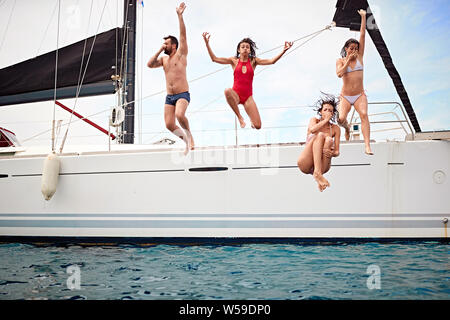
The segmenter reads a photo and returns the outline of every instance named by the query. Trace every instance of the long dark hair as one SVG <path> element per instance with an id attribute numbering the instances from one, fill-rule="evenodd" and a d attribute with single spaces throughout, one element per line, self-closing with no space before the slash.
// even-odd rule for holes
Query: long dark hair
<path id="1" fill-rule="evenodd" d="M 236 51 L 236 58 L 239 58 L 240 54 L 239 55 L 239 50 L 241 43 L 248 43 L 250 46 L 250 53 L 249 57 L 252 59 L 256 57 L 256 54 L 255 49 L 258 49 L 255 42 L 249 38 L 244 38 L 238 43 Z"/>
<path id="2" fill-rule="evenodd" d="M 325 104 L 329 104 L 329 105 L 333 106 L 333 115 L 331 118 L 331 122 L 336 122 L 337 118 L 339 117 L 339 113 L 337 109 L 337 107 L 339 103 L 339 97 L 334 96 L 334 95 L 321 92 L 322 96 L 315 104 L 314 109 L 320 117 L 321 115 L 320 111 L 321 112 Z"/>
<path id="3" fill-rule="evenodd" d="M 344 46 L 341 50 L 341 56 L 346 58 L 347 54 L 345 50 L 347 48 L 353 43 L 358 45 L 358 50 L 359 48 L 359 41 L 355 40 L 357 39 L 352 38 L 348 40 L 347 40 L 344 45 Z"/>

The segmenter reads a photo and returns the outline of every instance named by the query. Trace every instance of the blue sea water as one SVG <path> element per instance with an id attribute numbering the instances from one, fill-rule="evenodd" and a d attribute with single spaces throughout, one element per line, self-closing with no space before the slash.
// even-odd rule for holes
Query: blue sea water
<path id="1" fill-rule="evenodd" d="M 159 245 L 146 247 L 132 246 L 38 246 L 16 243 L 0 244 L 0 299 L 86 299 L 90 300 L 105 299 L 169 300 L 174 299 L 283 299 L 450 299 L 449 245 L 436 242 L 418 242 L 412 243 L 306 244 L 262 244 L 182 246 L 170 245 Z M 79 271 L 72 274 L 74 267 Z"/>

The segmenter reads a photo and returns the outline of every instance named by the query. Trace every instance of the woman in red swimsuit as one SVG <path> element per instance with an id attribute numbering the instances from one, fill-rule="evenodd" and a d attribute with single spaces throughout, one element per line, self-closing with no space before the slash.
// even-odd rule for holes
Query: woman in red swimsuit
<path id="1" fill-rule="evenodd" d="M 252 96 L 252 86 L 254 71 L 257 65 L 268 65 L 273 64 L 278 61 L 281 57 L 293 44 L 292 42 L 285 42 L 283 51 L 272 59 L 263 59 L 257 58 L 255 53 L 256 45 L 250 38 L 246 38 L 239 42 L 237 49 L 236 56 L 228 58 L 220 58 L 215 56 L 211 49 L 209 44 L 210 34 L 204 31 L 203 36 L 209 54 L 213 62 L 221 64 L 230 64 L 234 71 L 234 81 L 233 88 L 227 88 L 225 91 L 225 96 L 229 105 L 235 113 L 240 123 L 241 129 L 246 126 L 245 122 L 239 111 L 238 105 L 242 103 L 250 119 L 252 128 L 261 129 L 261 119 L 255 102 Z"/>

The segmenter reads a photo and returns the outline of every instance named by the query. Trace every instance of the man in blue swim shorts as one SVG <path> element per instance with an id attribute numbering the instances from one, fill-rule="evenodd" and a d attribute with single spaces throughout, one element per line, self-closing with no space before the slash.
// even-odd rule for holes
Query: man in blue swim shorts
<path id="1" fill-rule="evenodd" d="M 178 17 L 180 29 L 180 44 L 175 36 L 170 36 L 164 37 L 164 43 L 157 53 L 151 57 L 147 64 L 148 68 L 154 68 L 163 67 L 165 73 L 167 94 L 164 109 L 164 116 L 166 128 L 183 140 L 186 144 L 185 154 L 194 148 L 194 141 L 190 129 L 188 120 L 185 114 L 190 101 L 189 87 L 186 76 L 187 57 L 188 51 L 186 36 L 186 30 L 183 18 L 183 13 L 186 7 L 183 1 L 176 10 Z M 167 56 L 158 58 L 163 51 Z M 177 127 L 176 119 L 181 127 Z"/>
<path id="2" fill-rule="evenodd" d="M 165 104 L 167 105 L 176 106 L 176 104 L 178 100 L 183 98 L 184 99 L 189 103 L 190 101 L 190 94 L 188 91 L 177 94 L 167 95 L 166 97 Z"/>

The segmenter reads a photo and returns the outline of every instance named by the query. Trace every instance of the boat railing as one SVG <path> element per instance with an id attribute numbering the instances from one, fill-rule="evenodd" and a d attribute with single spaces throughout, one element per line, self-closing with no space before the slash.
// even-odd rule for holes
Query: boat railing
<path id="1" fill-rule="evenodd" d="M 210 145 L 209 141 L 221 139 L 224 145 L 230 145 L 279 143 L 283 143 L 295 141 L 305 141 L 308 123 L 308 119 L 315 114 L 312 106 L 300 105 L 293 105 L 289 106 L 264 106 L 259 108 L 263 121 L 263 127 L 257 131 L 251 128 L 248 122 L 246 129 L 241 129 L 236 118 L 228 106 L 219 107 L 212 110 L 195 110 L 187 113 L 194 137 L 198 137 L 208 142 L 199 144 Z M 404 109 L 399 102 L 369 102 L 369 106 L 377 106 L 381 107 L 394 106 L 391 110 L 380 110 L 380 112 L 369 114 L 372 133 L 397 130 L 402 130 L 405 135 L 414 135 L 414 131 Z M 136 136 L 140 136 L 142 144 L 152 144 L 165 138 L 171 137 L 170 133 L 159 120 L 152 123 L 158 123 L 158 127 L 151 126 L 157 130 L 135 132 Z M 358 133 L 361 124 L 359 116 L 353 109 L 350 119 L 353 140 L 358 140 Z M 216 127 L 206 121 L 202 122 L 198 117 L 219 113 L 225 114 L 218 116 L 214 115 L 215 119 L 219 119 L 227 123 L 224 127 Z M 80 135 L 73 134 L 72 138 L 86 139 L 90 142 L 101 135 L 94 134 Z M 151 112 L 139 115 L 140 117 L 153 118 L 161 117 L 162 112 Z M 279 125 L 280 120 L 275 120 L 271 117 L 263 114 L 267 112 L 276 112 L 282 119 L 283 125 Z M 50 137 L 33 137 L 33 140 L 50 141 Z M 104 112 L 89 118 L 105 117 Z M 383 125 L 391 125 L 396 123 L 400 126 L 383 127 Z M 382 119 L 389 115 L 390 119 Z"/>
<path id="2" fill-rule="evenodd" d="M 368 105 L 379 106 L 386 106 L 393 105 L 394 107 L 392 110 L 383 112 L 371 113 L 368 114 L 371 127 L 371 133 L 380 132 L 384 132 L 398 130 L 403 130 L 405 136 L 410 135 L 414 136 L 415 131 L 413 129 L 405 110 L 401 104 L 397 102 L 393 101 L 389 101 L 385 102 L 369 102 Z M 360 134 L 361 120 L 359 115 L 354 108 L 353 110 L 350 119 L 349 123 L 350 127 L 350 135 L 352 138 L 352 140 L 359 139 Z M 388 125 L 398 124 L 400 126 L 392 126 L 379 129 L 373 129 L 373 127 L 381 124 Z M 375 120 L 372 118 L 377 118 L 384 117 L 390 115 L 392 120 Z M 400 116 L 396 111 L 399 109 L 401 112 Z M 404 127 L 406 123 L 407 127 Z"/>

